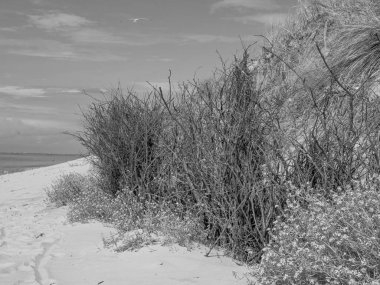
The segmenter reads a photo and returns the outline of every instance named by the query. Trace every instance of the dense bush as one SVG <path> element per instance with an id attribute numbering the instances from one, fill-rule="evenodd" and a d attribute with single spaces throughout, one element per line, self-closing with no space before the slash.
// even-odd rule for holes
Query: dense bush
<path id="1" fill-rule="evenodd" d="M 257 259 L 263 246 L 268 240 L 267 229 L 278 213 L 275 205 L 283 204 L 285 197 L 280 178 L 281 170 L 274 169 L 278 159 L 275 152 L 280 146 L 276 141 L 276 136 L 274 131 L 272 111 L 265 110 L 261 107 L 267 104 L 264 94 L 248 68 L 248 51 L 246 50 L 241 58 L 236 58 L 232 65 L 217 72 L 214 78 L 204 82 L 195 81 L 184 86 L 182 91 L 177 95 L 177 101 L 169 104 L 163 94 L 159 94 L 174 125 L 167 133 L 163 141 L 167 149 L 163 165 L 167 169 L 163 181 L 167 183 L 167 192 L 186 208 L 193 209 L 202 214 L 204 226 L 209 232 L 209 237 L 213 245 L 220 245 L 232 250 L 236 257 L 242 258 Z M 249 258 L 247 252 L 254 252 Z"/>
<path id="2" fill-rule="evenodd" d="M 154 189 L 152 181 L 156 175 L 160 162 L 158 152 L 158 138 L 162 129 L 163 116 L 160 106 L 148 96 L 144 99 L 137 98 L 135 92 L 129 91 L 125 97 L 120 87 L 110 91 L 110 96 L 103 101 L 99 102 L 94 102 L 84 114 L 84 131 L 75 135 L 86 148 L 93 159 L 93 163 L 99 172 L 101 179 L 103 190 L 115 196 L 122 188 L 126 187 L 140 191 L 148 189 Z"/>
<path id="3" fill-rule="evenodd" d="M 264 47 L 267 58 L 264 63 L 258 63 L 257 68 L 267 77 L 264 85 L 269 89 L 265 96 L 278 102 L 278 132 L 282 133 L 282 140 L 289 146 L 283 162 L 284 168 L 291 172 L 293 183 L 297 185 L 311 183 L 313 187 L 321 187 L 332 190 L 349 182 L 353 179 L 361 179 L 371 173 L 370 169 L 379 167 L 377 140 L 379 128 L 377 122 L 380 116 L 378 105 L 380 99 L 375 90 L 378 83 L 378 78 L 380 47 L 377 33 L 380 27 L 380 2 L 370 0 L 350 1 L 342 0 L 306 0 L 300 2 L 296 15 L 267 37 L 268 41 Z"/>
<path id="4" fill-rule="evenodd" d="M 220 245 L 230 250 L 236 257 L 249 261 L 259 261 L 264 247 L 271 239 L 269 232 L 276 218 L 286 210 L 299 211 L 287 202 L 294 194 L 293 184 L 297 189 L 309 184 L 309 191 L 327 203 L 347 196 L 355 181 L 366 181 L 380 170 L 380 154 L 379 143 L 380 97 L 376 93 L 379 76 L 380 48 L 380 2 L 371 0 L 303 0 L 295 16 L 265 38 L 261 54 L 250 56 L 251 47 L 244 47 L 242 55 L 229 64 L 225 63 L 209 80 L 201 81 L 195 79 L 165 93 L 158 87 L 145 97 L 129 91 L 125 95 L 120 87 L 110 91 L 104 101 L 95 101 L 84 115 L 84 131 L 75 135 L 87 149 L 99 174 L 98 185 L 77 200 L 77 216 L 104 216 L 125 231 L 141 226 L 148 229 L 164 216 L 177 225 L 187 224 L 188 236 L 197 236 L 202 228 L 212 247 Z M 295 201 L 305 207 L 314 200 L 310 199 Z M 87 213 L 81 205 L 90 205 L 99 204 Z M 281 217 L 291 219 L 291 214 Z"/>
<path id="5" fill-rule="evenodd" d="M 377 177 L 376 181 L 365 186 L 355 185 L 353 189 L 349 187 L 339 195 L 335 194 L 331 202 L 322 197 L 311 196 L 308 187 L 295 191 L 295 196 L 290 196 L 286 213 L 276 223 L 273 230 L 272 240 L 264 250 L 264 254 L 257 274 L 259 284 L 380 284 L 380 181 Z M 300 197 L 307 202 L 308 206 L 300 202 Z M 375 281 L 379 283 L 370 283 Z"/>
<path id="6" fill-rule="evenodd" d="M 157 207 L 168 206 L 183 221 L 183 211 L 201 220 L 204 232 L 207 233 L 211 248 L 220 245 L 232 250 L 237 257 L 248 258 L 247 252 L 255 252 L 249 259 L 258 259 L 261 249 L 268 240 L 267 229 L 278 213 L 275 205 L 282 204 L 285 199 L 280 177 L 281 171 L 274 168 L 277 160 L 279 144 L 273 134 L 273 116 L 275 111 L 268 112 L 260 108 L 260 104 L 266 104 L 258 82 L 252 80 L 252 75 L 248 69 L 248 51 L 246 50 L 241 58 L 236 58 L 230 68 L 225 67 L 212 80 L 184 85 L 178 93 L 163 94 L 161 89 L 155 89 L 148 99 L 140 99 L 130 92 L 125 96 L 120 88 L 111 91 L 110 97 L 104 101 L 93 103 L 84 115 L 84 131 L 76 135 L 92 156 L 94 165 L 99 174 L 99 185 L 101 190 L 117 199 L 121 195 L 143 207 L 142 212 L 146 212 L 147 205 L 157 203 Z M 110 204 L 105 200 L 89 198 L 98 192 L 94 190 L 84 199 Z M 117 219 L 125 220 L 117 209 Z M 84 206 L 87 201 L 80 201 Z M 125 211 L 123 204 L 120 211 Z"/>

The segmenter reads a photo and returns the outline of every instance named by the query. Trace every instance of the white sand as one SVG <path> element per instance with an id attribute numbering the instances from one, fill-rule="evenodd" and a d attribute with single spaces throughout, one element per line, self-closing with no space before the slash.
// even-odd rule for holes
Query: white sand
<path id="1" fill-rule="evenodd" d="M 102 238 L 107 236 L 114 230 L 96 222 L 87 224 L 70 224 L 66 222 L 66 207 L 58 208 L 49 207 L 44 201 L 45 197 L 44 188 L 50 186 L 53 181 L 63 174 L 73 172 L 84 174 L 89 171 L 89 166 L 84 158 L 70 162 L 28 171 L 0 176 L 0 285 L 22 284 L 59 285 L 89 285 L 162 284 L 247 284 L 247 278 L 235 278 L 234 275 L 242 276 L 249 270 L 244 266 L 240 266 L 228 257 L 204 257 L 205 248 L 196 249 L 189 251 L 185 248 L 178 246 L 167 247 L 156 245 L 143 248 L 135 252 L 116 253 L 109 249 L 104 248 Z"/>

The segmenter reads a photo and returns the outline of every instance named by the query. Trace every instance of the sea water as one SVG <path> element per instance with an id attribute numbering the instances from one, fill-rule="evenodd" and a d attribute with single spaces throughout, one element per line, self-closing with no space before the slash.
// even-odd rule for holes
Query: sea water
<path id="1" fill-rule="evenodd" d="M 10 173 L 22 171 L 61 163 L 72 160 L 78 159 L 83 156 L 75 154 L 52 154 L 30 153 L 0 153 L 0 175 Z"/>

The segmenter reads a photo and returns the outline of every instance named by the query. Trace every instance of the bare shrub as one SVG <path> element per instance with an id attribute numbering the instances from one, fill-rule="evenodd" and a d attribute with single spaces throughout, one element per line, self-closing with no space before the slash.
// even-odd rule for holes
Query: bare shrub
<path id="1" fill-rule="evenodd" d="M 159 166 L 160 160 L 157 153 L 158 145 L 158 137 L 161 131 L 163 118 L 160 110 L 160 106 L 148 96 L 145 98 L 139 98 L 131 90 L 124 96 L 121 87 L 110 91 L 110 97 L 100 102 L 94 102 L 84 114 L 84 131 L 74 134 L 78 139 L 87 149 L 90 155 L 94 157 L 93 163 L 98 170 L 103 184 L 102 189 L 115 196 L 119 190 L 125 187 L 139 191 L 153 191 L 154 187 L 151 183 L 155 177 Z"/>
<path id="2" fill-rule="evenodd" d="M 269 105 L 260 88 L 260 84 L 248 68 L 248 52 L 246 49 L 241 58 L 236 58 L 234 63 L 218 71 L 214 78 L 205 82 L 194 81 L 184 85 L 182 91 L 175 96 L 176 102 L 170 93 L 167 100 L 161 90 L 156 90 L 175 125 L 168 130 L 164 140 L 167 152 L 163 165 L 167 166 L 166 177 L 168 191 L 175 201 L 203 215 L 204 228 L 208 231 L 212 246 L 221 245 L 231 250 L 237 257 L 249 260 L 259 259 L 261 249 L 268 240 L 267 230 L 278 213 L 276 206 L 282 204 L 286 196 L 283 191 L 281 177 L 283 169 L 278 165 L 281 158 L 279 141 L 275 139 L 273 122 L 274 110 L 264 109 Z"/>
<path id="3" fill-rule="evenodd" d="M 309 185 L 313 195 L 319 195 L 330 202 L 348 189 L 353 189 L 357 182 L 364 182 L 379 173 L 380 99 L 378 92 L 380 41 L 378 34 L 380 27 L 380 3 L 372 0 L 303 0 L 296 15 L 265 38 L 262 53 L 250 58 L 250 47 L 244 48 L 242 56 L 238 57 L 230 64 L 222 63 L 222 67 L 207 81 L 194 80 L 183 84 L 179 91 L 173 91 L 169 76 L 170 89 L 165 95 L 161 88 L 156 88 L 143 100 L 131 91 L 124 95 L 121 88 L 113 90 L 109 99 L 93 103 L 84 115 L 84 131 L 76 135 L 94 158 L 93 162 L 100 174 L 100 189 L 87 195 L 101 195 L 92 201 L 107 204 L 113 214 L 106 214 L 124 231 L 142 226 L 147 230 L 156 227 L 157 216 L 169 217 L 163 225 L 175 230 L 180 230 L 167 222 L 178 219 L 177 225 L 187 224 L 191 236 L 196 225 L 202 224 L 211 249 L 219 244 L 230 250 L 236 257 L 249 261 L 259 261 L 264 248 L 271 239 L 269 232 L 277 216 L 293 206 L 286 201 L 294 192 L 289 183 L 299 188 Z M 306 209 L 313 200 L 298 200 Z M 162 210 L 167 207 L 168 213 Z"/>

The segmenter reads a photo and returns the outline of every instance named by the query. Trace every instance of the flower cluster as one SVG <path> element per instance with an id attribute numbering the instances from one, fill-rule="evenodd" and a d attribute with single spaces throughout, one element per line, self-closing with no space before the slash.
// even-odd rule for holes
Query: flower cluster
<path id="1" fill-rule="evenodd" d="M 68 205 L 68 218 L 70 222 L 86 222 L 90 220 L 96 220 L 108 223 L 116 227 L 118 231 L 117 237 L 113 236 L 111 240 L 104 241 L 106 245 L 115 246 L 115 250 L 121 250 L 132 249 L 146 244 L 156 242 L 159 235 L 161 243 L 176 243 L 186 246 L 190 246 L 193 241 L 200 241 L 206 239 L 207 234 L 200 225 L 199 219 L 189 211 L 184 211 L 179 204 L 170 203 L 163 201 L 159 203 L 151 201 L 128 189 L 124 189 L 115 197 L 102 191 L 94 177 L 87 177 L 76 174 L 69 174 L 62 177 L 53 184 L 51 188 L 47 190 L 48 201 L 59 207 Z"/>
<path id="2" fill-rule="evenodd" d="M 345 187 L 340 194 L 333 195 L 331 200 L 318 196 L 305 194 L 303 198 L 299 199 L 300 192 L 289 197 L 287 209 L 283 217 L 276 222 L 272 232 L 272 240 L 264 250 L 264 255 L 258 269 L 254 274 L 260 284 L 376 284 L 380 284 L 380 192 L 378 180 L 363 186 L 358 184 Z"/>

